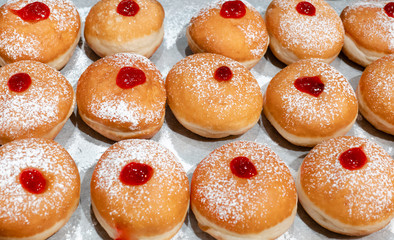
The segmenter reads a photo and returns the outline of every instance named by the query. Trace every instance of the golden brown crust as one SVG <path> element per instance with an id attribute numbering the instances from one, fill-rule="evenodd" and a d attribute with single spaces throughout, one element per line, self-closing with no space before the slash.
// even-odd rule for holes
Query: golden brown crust
<path id="1" fill-rule="evenodd" d="M 44 232 L 51 228 L 53 229 L 40 239 L 47 238 L 61 228 L 68 220 L 78 205 L 80 192 L 80 179 L 77 167 L 71 157 L 66 150 L 53 140 L 33 138 L 18 140 L 6 144 L 0 148 L 0 165 L 2 170 L 0 174 L 0 180 L 8 186 L 0 188 L 0 214 L 2 217 L 0 221 L 0 238 L 6 237 L 14 239 L 31 237 Z M 33 194 L 25 190 L 19 182 L 19 178 L 20 172 L 27 168 L 35 168 L 41 171 L 47 182 L 47 186 L 45 192 L 40 194 Z M 53 227 L 59 223 L 61 223 L 54 230 Z"/>
<path id="2" fill-rule="evenodd" d="M 306 199 L 311 202 L 313 207 L 319 209 L 322 215 L 322 219 L 326 221 L 331 218 L 337 226 L 336 228 L 331 226 L 331 230 L 344 234 L 355 235 L 368 234 L 378 230 L 383 227 L 380 223 L 383 222 L 387 224 L 394 215 L 393 168 L 393 159 L 380 147 L 376 144 L 366 139 L 346 136 L 331 139 L 316 146 L 305 158 L 299 170 L 299 186 L 302 190 Z M 349 170 L 344 168 L 339 161 L 339 156 L 344 152 L 352 148 L 361 148 L 367 157 L 367 163 L 361 169 L 355 170 Z M 327 222 L 321 221 L 318 223 L 325 227 Z M 306 202 L 300 197 L 300 201 L 303 205 Z M 306 206 L 305 209 L 309 209 L 312 206 Z"/>
<path id="3" fill-rule="evenodd" d="M 27 60 L 6 65 L 0 69 L 0 110 L 2 114 L 0 118 L 0 145 L 13 140 L 32 137 L 37 137 L 54 138 L 60 130 L 73 111 L 75 103 L 75 95 L 72 86 L 61 73 L 45 64 L 38 62 Z M 14 92 L 10 90 L 7 84 L 10 77 L 18 73 L 27 73 L 31 78 L 32 83 L 26 91 L 22 92 Z"/>
<path id="4" fill-rule="evenodd" d="M 270 47 L 275 56 L 285 63 L 290 64 L 300 59 L 308 59 L 312 58 L 324 60 L 331 62 L 338 55 L 342 48 L 344 41 L 344 29 L 340 18 L 334 9 L 324 0 L 313 0 L 307 1 L 314 5 L 316 9 L 316 16 L 311 16 L 303 15 L 297 12 L 296 5 L 303 0 L 274 0 L 268 7 L 265 17 L 267 28 L 270 38 L 275 40 L 276 45 L 274 47 L 271 42 Z"/>
<path id="5" fill-rule="evenodd" d="M 99 60 L 88 67 L 79 79 L 77 87 L 77 101 L 78 109 L 86 123 L 101 134 L 111 139 L 116 140 L 126 139 L 131 136 L 135 138 L 148 138 L 152 136 L 161 128 L 165 112 L 166 93 L 162 77 L 155 65 L 146 58 L 135 54 L 125 53 L 109 56 Z M 124 67 L 132 67 L 140 69 L 145 73 L 146 79 L 145 83 L 134 87 L 130 89 L 122 89 L 116 83 L 116 78 L 119 70 Z"/>
<path id="6" fill-rule="evenodd" d="M 51 66 L 61 69 L 68 60 L 72 54 L 66 54 L 71 50 L 71 53 L 75 47 L 80 35 L 80 17 L 77 10 L 71 1 L 67 0 L 54 1 L 46 0 L 39 0 L 50 8 L 50 14 L 48 19 L 35 22 L 28 22 L 23 20 L 18 16 L 14 14 L 11 10 L 18 10 L 22 8 L 27 4 L 33 2 L 28 0 L 20 0 L 4 4 L 0 9 L 0 42 L 0 64 L 3 65 L 22 60 L 33 60 L 45 63 L 55 62 L 62 57 L 68 59 L 60 66 L 55 63 Z"/>
<path id="7" fill-rule="evenodd" d="M 84 34 L 88 45 L 100 56 L 106 56 L 121 52 L 134 52 L 145 56 L 150 57 L 159 46 L 163 38 L 163 32 L 162 30 L 165 13 L 163 8 L 159 2 L 155 0 L 134 0 L 141 7 L 135 16 L 129 17 L 117 13 L 116 8 L 121 0 L 101 0 L 92 7 L 86 19 Z M 145 54 L 144 50 L 139 51 L 138 47 L 153 49 Z M 152 46 L 145 46 L 147 41 L 153 44 Z M 153 36 L 153 40 L 147 37 Z M 137 40 L 142 38 L 142 42 Z"/>
<path id="8" fill-rule="evenodd" d="M 364 71 L 360 79 L 357 92 L 358 95 L 360 111 L 367 120 L 377 128 L 390 134 L 394 135 L 394 100 L 392 96 L 394 96 L 394 54 L 391 54 L 380 59 L 369 65 Z"/>
<path id="9" fill-rule="evenodd" d="M 369 51 L 387 54 L 394 53 L 394 18 L 388 16 L 382 8 L 390 1 L 359 1 L 347 7 L 342 11 L 341 16 L 346 34 L 359 46 Z"/>
<path id="10" fill-rule="evenodd" d="M 182 124 L 190 130 L 205 137 L 222 137 L 240 134 L 250 129 L 258 120 L 260 116 L 263 102 L 262 95 L 258 83 L 251 73 L 241 64 L 229 58 L 220 55 L 208 53 L 203 53 L 190 56 L 177 63 L 169 72 L 166 79 L 166 87 L 168 94 L 168 104 L 176 117 Z M 215 70 L 222 66 L 226 66 L 231 69 L 233 76 L 231 80 L 219 82 L 214 77 Z"/>
<path id="11" fill-rule="evenodd" d="M 220 54 L 233 59 L 242 63 L 257 60 L 252 64 L 247 67 L 252 68 L 265 53 L 268 47 L 269 41 L 267 30 L 263 19 L 257 10 L 251 5 L 246 3 L 246 13 L 244 17 L 238 19 L 221 17 L 220 12 L 223 1 L 220 1 L 201 10 L 199 14 L 191 19 L 190 23 L 187 30 L 187 35 L 190 48 L 195 53 L 199 53 L 204 52 Z"/>
<path id="12" fill-rule="evenodd" d="M 279 224 L 287 218 L 293 215 L 293 211 L 297 206 L 297 195 L 293 179 L 288 168 L 273 151 L 266 147 L 253 142 L 239 141 L 227 144 L 215 150 L 200 162 L 193 174 L 191 186 L 191 200 L 192 210 L 196 209 L 198 213 L 217 226 L 234 234 L 258 234 Z M 239 178 L 233 174 L 230 168 L 230 163 L 234 158 L 240 156 L 247 157 L 257 169 L 258 174 L 250 179 Z M 205 231 L 213 226 L 204 226 L 203 230 Z M 268 236 L 262 237 L 258 239 L 266 239 Z"/>
<path id="13" fill-rule="evenodd" d="M 325 139 L 337 136 L 338 131 L 344 136 L 343 128 L 349 130 L 349 126 L 352 126 L 357 116 L 358 109 L 356 96 L 351 86 L 342 74 L 329 65 L 324 63 L 313 60 L 301 60 L 285 68 L 281 71 L 270 81 L 265 94 L 265 99 L 264 112 L 267 117 L 272 123 L 282 129 L 281 135 L 296 145 L 313 146 Z M 294 84 L 295 80 L 301 77 L 312 77 L 319 76 L 324 85 L 324 91 L 317 97 L 297 90 Z M 301 142 L 291 141 L 291 136 L 295 136 L 301 138 L 310 139 L 310 143 L 301 144 Z"/>
<path id="14" fill-rule="evenodd" d="M 172 153 L 154 141 L 132 139 L 134 140 L 125 140 L 112 145 L 102 156 L 96 166 L 91 181 L 91 194 L 92 202 L 107 226 L 106 230 L 113 233 L 112 238 L 124 237 L 126 239 L 142 239 L 145 237 L 152 237 L 156 235 L 160 235 L 167 232 L 184 221 L 189 203 L 189 184 L 186 174 L 181 165 Z M 135 162 L 147 164 L 153 168 L 154 172 L 152 177 L 147 183 L 138 186 L 126 185 L 119 180 L 119 175 L 124 166 L 131 162 Z"/>

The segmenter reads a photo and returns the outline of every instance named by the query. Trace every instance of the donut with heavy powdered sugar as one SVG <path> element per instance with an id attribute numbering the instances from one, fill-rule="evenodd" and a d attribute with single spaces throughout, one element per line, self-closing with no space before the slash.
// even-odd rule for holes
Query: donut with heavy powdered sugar
<path id="1" fill-rule="evenodd" d="M 77 207 L 79 202 L 80 190 L 80 179 L 78 170 L 76 164 L 66 150 L 53 140 L 34 138 L 18 140 L 6 144 L 0 147 L 0 235 L 0 239 L 19 239 L 40 240 L 48 238 L 66 224 Z"/>
<path id="2" fill-rule="evenodd" d="M 213 53 L 220 54 L 240 62 L 249 69 L 256 65 L 266 52 L 269 44 L 269 39 L 264 20 L 260 14 L 255 8 L 245 1 L 236 0 L 228 1 L 221 0 L 201 10 L 198 15 L 192 18 L 186 32 L 189 46 L 194 53 Z"/>
<path id="3" fill-rule="evenodd" d="M 288 168 L 271 149 L 258 143 L 243 141 L 237 141 L 225 145 L 215 150 L 200 162 L 193 174 L 191 186 L 191 207 L 201 229 L 217 239 L 229 240 L 238 239 L 274 239 L 288 230 L 293 223 L 297 208 L 297 195 L 294 181 Z"/>
<path id="4" fill-rule="evenodd" d="M 75 94 L 71 85 L 63 75 L 58 71 L 45 64 L 39 62 L 27 60 L 9 64 L 0 69 L 0 145 L 17 139 L 33 137 L 48 138 L 53 139 L 58 134 L 73 111 L 75 103 Z"/>
<path id="5" fill-rule="evenodd" d="M 369 65 L 364 71 L 358 84 L 357 95 L 360 111 L 365 118 L 374 126 L 378 129 L 394 136 L 394 54 L 392 54 L 381 58 Z"/>
<path id="6" fill-rule="evenodd" d="M 281 71 L 270 81 L 265 94 L 265 103 L 263 111 L 266 117 L 281 135 L 290 142 L 296 145 L 303 146 L 313 146 L 327 139 L 337 136 L 345 135 L 353 125 L 357 117 L 358 109 L 356 96 L 351 86 L 345 77 L 331 66 L 325 63 L 313 60 L 301 60 L 288 66 Z"/>
<path id="7" fill-rule="evenodd" d="M 102 155 L 95 168 L 91 182 L 91 195 L 93 212 L 101 225 L 113 239 L 146 239 L 169 240 L 176 234 L 183 224 L 189 205 L 189 184 L 187 176 L 180 163 L 170 151 L 153 141 L 133 139 L 121 141 L 113 145 Z"/>
<path id="8" fill-rule="evenodd" d="M 154 64 L 148 59 L 139 55 L 128 53 L 121 53 L 110 56 L 101 59 L 89 66 L 81 76 L 77 85 L 77 102 L 79 114 L 85 123 L 104 136 L 116 141 L 129 138 L 149 138 L 156 134 L 160 129 L 164 121 L 166 97 L 166 93 L 163 80 L 161 74 Z"/>
<path id="9" fill-rule="evenodd" d="M 375 143 L 363 138 L 346 136 L 330 139 L 314 147 L 305 158 L 298 172 L 296 184 L 300 202 L 308 214 L 320 225 L 330 230 L 341 234 L 358 236 L 372 233 L 386 226 L 394 216 L 394 162 L 387 152 Z"/>
<path id="10" fill-rule="evenodd" d="M 342 19 L 345 31 L 345 40 L 343 48 L 343 51 L 349 59 L 365 67 L 383 56 L 394 53 L 394 1 L 382 1 L 362 0 L 354 3 L 344 9 L 341 14 L 341 19 Z"/>
<path id="11" fill-rule="evenodd" d="M 244 133 L 254 126 L 260 117 L 263 103 L 262 93 L 256 79 L 253 76 L 242 64 L 231 59 L 217 54 L 207 53 L 201 53 L 192 55 L 178 62 L 169 72 L 166 79 L 166 87 L 168 98 L 168 104 L 178 121 L 186 128 L 195 133 L 208 138 L 220 138 L 232 135 L 238 135 Z"/>
<path id="12" fill-rule="evenodd" d="M 89 47 L 98 55 L 102 57 L 124 52 L 130 52 L 142 55 L 149 58 L 158 48 L 163 40 L 164 32 L 163 20 L 165 16 L 164 9 L 158 1 L 154 0 L 101 0 L 94 5 L 90 11 L 86 19 L 84 34 Z"/>
<path id="13" fill-rule="evenodd" d="M 68 0 L 10 0 L 0 8 L 0 65 L 3 66 L 6 64 L 22 60 L 33 60 L 45 63 L 59 70 L 69 61 L 80 38 L 80 30 L 81 24 L 78 12 L 72 1 Z"/>
<path id="14" fill-rule="evenodd" d="M 273 53 L 279 60 L 288 65 L 302 59 L 309 59 L 314 58 L 324 62 L 329 63 L 333 61 L 341 51 L 344 41 L 344 30 L 341 19 L 333 8 L 325 0 L 310 0 L 306 1 L 294 0 L 273 0 L 268 7 L 265 17 L 268 31 L 270 38 L 270 48 Z"/>

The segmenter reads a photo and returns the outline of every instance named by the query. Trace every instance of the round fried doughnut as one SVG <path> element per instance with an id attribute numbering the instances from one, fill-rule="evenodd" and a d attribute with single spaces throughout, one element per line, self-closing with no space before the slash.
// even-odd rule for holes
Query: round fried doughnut
<path id="1" fill-rule="evenodd" d="M 297 195 L 294 181 L 287 166 L 271 149 L 258 143 L 243 141 L 237 141 L 225 145 L 215 150 L 200 162 L 193 174 L 191 186 L 191 207 L 201 229 L 217 239 L 229 240 L 238 239 L 274 239 L 286 232 L 293 222 L 296 214 L 297 204 Z"/>
<path id="2" fill-rule="evenodd" d="M 341 13 L 341 17 L 345 30 L 345 40 L 343 48 L 343 51 L 349 59 L 365 67 L 383 56 L 394 53 L 394 1 L 358 1 L 345 8 Z"/>
<path id="3" fill-rule="evenodd" d="M 264 20 L 258 11 L 251 5 L 245 1 L 235 0 L 237 1 L 225 1 L 221 0 L 201 10 L 198 15 L 192 18 L 186 32 L 189 46 L 194 53 L 213 53 L 220 54 L 240 62 L 249 69 L 253 67 L 264 55 L 268 47 L 269 39 Z"/>
<path id="4" fill-rule="evenodd" d="M 313 146 L 327 139 L 337 136 L 345 135 L 353 125 L 357 117 L 358 109 L 356 96 L 350 84 L 344 76 L 328 64 L 314 60 L 301 60 L 288 66 L 282 70 L 270 81 L 265 94 L 265 103 L 263 111 L 266 117 L 281 135 L 290 142 L 296 145 L 303 146 Z"/>
<path id="5" fill-rule="evenodd" d="M 81 25 L 79 13 L 71 0 L 14 0 L 9 1 L 0 8 L 0 65 L 3 66 L 6 64 L 22 60 L 33 60 L 45 63 L 59 70 L 69 61 L 80 38 L 80 29 Z"/>
<path id="6" fill-rule="evenodd" d="M 288 65 L 302 59 L 309 59 L 314 58 L 324 62 L 329 63 L 333 61 L 341 51 L 344 41 L 344 30 L 341 19 L 333 8 L 325 0 L 310 0 L 306 1 L 294 0 L 273 0 L 268 7 L 265 17 L 268 31 L 270 38 L 270 48 L 273 53 L 279 60 Z"/>
<path id="7" fill-rule="evenodd" d="M 18 140 L 6 144 L 0 147 L 0 235 L 0 239 L 20 239 L 39 240 L 46 239 L 56 232 L 66 224 L 77 207 L 79 202 L 80 192 L 80 179 L 78 170 L 76 164 L 66 150 L 53 140 L 34 138 Z"/>
<path id="8" fill-rule="evenodd" d="M 36 137 L 54 139 L 72 113 L 75 105 L 75 96 L 74 91 L 71 85 L 63 75 L 58 71 L 45 64 L 39 62 L 28 60 L 9 64 L 0 68 L 0 144 L 4 144 L 10 141 L 23 138 Z"/>
<path id="9" fill-rule="evenodd" d="M 232 135 L 238 135 L 247 131 L 255 125 L 259 118 L 261 113 L 263 102 L 262 94 L 256 79 L 253 76 L 243 65 L 229 58 L 220 55 L 208 53 L 201 53 L 192 55 L 178 62 L 169 72 L 166 79 L 166 86 L 168 98 L 168 104 L 178 121 L 186 128 L 195 133 L 204 137 L 213 138 L 220 138 Z"/>
<path id="10" fill-rule="evenodd" d="M 163 8 L 159 2 L 155 0 L 101 0 L 92 7 L 86 19 L 84 32 L 85 38 L 90 48 L 98 55 L 102 57 L 124 52 L 130 52 L 142 55 L 149 58 L 158 48 L 163 40 L 164 32 L 163 22 L 165 14 Z"/>
<path id="11" fill-rule="evenodd" d="M 394 54 L 392 54 L 387 56 L 383 57 L 369 65 L 364 71 L 358 84 L 357 95 L 360 111 L 365 118 L 374 126 L 378 129 L 394 136 L 394 61 Z"/>
<path id="12" fill-rule="evenodd" d="M 176 234 L 183 224 L 189 205 L 189 184 L 187 176 L 180 163 L 170 151 L 153 141 L 133 139 L 120 141 L 113 145 L 102 155 L 95 168 L 91 182 L 91 195 L 93 212 L 101 225 L 113 239 L 142 239 L 169 240 Z"/>
<path id="13" fill-rule="evenodd" d="M 314 147 L 305 158 L 299 170 L 296 184 L 300 202 L 308 214 L 320 225 L 330 230 L 341 234 L 359 236 L 369 234 L 379 230 L 386 226 L 394 216 L 394 161 L 385 150 L 376 144 L 364 138 L 345 136 L 330 139 Z"/>
<path id="14" fill-rule="evenodd" d="M 116 141 L 129 138 L 149 138 L 156 134 L 160 129 L 164 121 L 166 97 L 166 93 L 163 80 L 161 74 L 154 64 L 148 59 L 142 56 L 130 53 L 120 53 L 114 55 L 108 56 L 99 60 L 88 67 L 81 76 L 77 85 L 77 102 L 79 114 L 84 122 L 96 131 L 106 137 Z"/>

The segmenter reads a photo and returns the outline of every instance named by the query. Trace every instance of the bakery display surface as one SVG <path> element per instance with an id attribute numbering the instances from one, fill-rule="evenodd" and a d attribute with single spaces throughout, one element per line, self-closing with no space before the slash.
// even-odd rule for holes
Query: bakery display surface
<path id="1" fill-rule="evenodd" d="M 266 145 L 272 149 L 288 166 L 293 177 L 296 177 L 296 173 L 306 155 L 311 149 L 295 146 L 286 141 L 272 126 L 262 114 L 257 124 L 244 134 L 239 136 L 213 140 L 204 138 L 190 132 L 178 122 L 167 105 L 165 120 L 162 129 L 151 139 L 172 151 L 182 164 L 190 181 L 197 164 L 215 149 L 228 143 L 240 140 L 252 141 Z M 73 113 L 55 140 L 67 150 L 76 162 L 81 176 L 81 198 L 79 206 L 66 225 L 50 238 L 50 240 L 111 240 L 95 218 L 91 205 L 90 192 L 90 184 L 95 165 L 100 157 L 114 142 L 97 133 L 85 124 L 75 109 Z M 165 17 L 164 22 L 165 34 L 163 42 L 150 59 L 157 67 L 164 78 L 175 64 L 193 52 L 188 47 L 186 35 L 186 30 L 191 18 L 211 1 L 205 0 L 198 1 L 166 0 L 160 1 L 165 11 Z M 309 217 L 302 207 L 298 205 L 297 213 L 293 224 L 288 231 L 277 239 L 282 240 L 329 239 L 343 239 L 347 237 L 329 231 L 320 226 Z M 89 65 L 100 58 L 88 47 L 83 35 L 72 57 L 68 63 L 61 71 L 75 89 L 79 78 Z M 383 147 L 393 159 L 394 156 L 394 136 L 382 132 L 376 129 L 359 114 L 355 123 L 347 135 L 367 138 Z M 274 57 L 269 49 L 264 57 L 255 65 L 251 72 L 257 80 L 263 93 L 267 87 L 269 81 L 286 66 Z M 190 210 L 180 230 L 173 239 L 178 240 L 214 240 L 210 236 L 199 229 L 195 216 Z M 342 54 L 330 64 L 346 77 L 355 90 L 364 69 L 351 61 Z M 83 30 L 86 17 L 92 6 L 99 1 L 93 0 L 73 0 L 80 14 Z M 394 239 L 394 224 L 390 223 L 387 227 L 373 234 L 360 238 L 364 240 L 387 239 Z M 249 2 L 264 16 L 270 1 L 250 0 Z M 339 14 L 350 1 L 331 0 L 327 1 L 335 10 Z M 4 4 L 6 0 L 0 0 L 0 4 Z"/>

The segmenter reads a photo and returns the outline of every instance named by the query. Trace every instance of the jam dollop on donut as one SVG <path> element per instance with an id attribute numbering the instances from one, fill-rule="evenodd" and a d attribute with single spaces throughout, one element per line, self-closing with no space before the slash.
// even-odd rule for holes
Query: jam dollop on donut
<path id="1" fill-rule="evenodd" d="M 310 16 L 314 16 L 316 12 L 316 9 L 313 4 L 303 1 L 305 2 L 301 2 L 296 5 L 296 10 L 301 14 Z"/>
<path id="2" fill-rule="evenodd" d="M 241 1 L 237 0 L 233 1 L 228 1 L 223 4 L 220 11 L 220 15 L 224 18 L 241 18 L 245 16 L 246 12 L 246 8 L 245 4 Z"/>
<path id="3" fill-rule="evenodd" d="M 227 81 L 231 80 L 232 76 L 233 76 L 232 72 L 230 68 L 226 66 L 221 66 L 215 71 L 214 78 L 219 81 Z"/>
<path id="4" fill-rule="evenodd" d="M 31 78 L 29 74 L 25 73 L 16 73 L 10 77 L 7 83 L 8 86 L 11 91 L 18 92 L 22 92 L 28 89 L 31 84 Z"/>
<path id="5" fill-rule="evenodd" d="M 357 147 L 356 148 L 352 148 L 347 150 L 340 155 L 339 160 L 342 166 L 347 169 L 350 170 L 356 170 L 362 168 L 367 162 L 367 158 L 365 154 L 362 149 L 363 148 Z"/>
<path id="6" fill-rule="evenodd" d="M 146 183 L 150 180 L 153 175 L 154 171 L 152 167 L 146 164 L 134 162 L 132 162 L 123 167 L 120 174 L 120 178 L 121 182 L 127 185 L 141 185 Z"/>
<path id="7" fill-rule="evenodd" d="M 230 167 L 233 174 L 241 178 L 250 178 L 254 176 L 258 173 L 256 168 L 250 160 L 246 157 L 241 156 L 233 159 L 230 163 Z"/>
<path id="8" fill-rule="evenodd" d="M 29 22 L 44 20 L 48 18 L 50 14 L 50 8 L 45 4 L 41 2 L 35 2 L 28 4 L 19 10 L 11 10 L 11 11 L 25 21 L 31 21 Z"/>
<path id="9" fill-rule="evenodd" d="M 384 10 L 388 16 L 394 18 L 394 2 L 390 2 L 386 4 L 384 8 Z"/>
<path id="10" fill-rule="evenodd" d="M 140 69 L 132 67 L 124 67 L 122 68 L 121 68 L 116 78 L 116 84 L 123 89 L 129 89 L 146 82 L 146 77 L 144 72 Z"/>
<path id="11" fill-rule="evenodd" d="M 321 80 L 319 76 L 314 76 L 312 77 L 301 77 L 297 79 L 296 80 L 294 83 L 295 86 L 299 91 L 307 93 L 313 96 L 317 97 L 323 92 L 324 88 L 324 84 Z"/>
<path id="12" fill-rule="evenodd" d="M 23 188 L 31 193 L 35 194 L 39 194 L 44 192 L 46 187 L 46 180 L 41 172 L 37 169 L 32 168 L 28 168 L 23 170 L 22 171 L 19 178 L 21 184 Z"/>
<path id="13" fill-rule="evenodd" d="M 118 13 L 124 16 L 131 17 L 129 16 L 134 16 L 138 13 L 140 8 L 138 4 L 135 1 L 131 0 L 123 0 L 118 4 L 117 9 L 117 13 Z"/>

